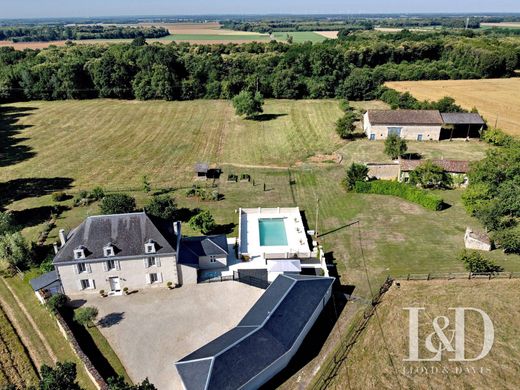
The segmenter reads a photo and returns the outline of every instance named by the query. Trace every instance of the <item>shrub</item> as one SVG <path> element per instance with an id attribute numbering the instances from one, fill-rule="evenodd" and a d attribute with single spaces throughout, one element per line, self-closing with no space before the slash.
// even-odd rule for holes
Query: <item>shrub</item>
<path id="1" fill-rule="evenodd" d="M 496 128 L 488 128 L 482 135 L 483 140 L 493 145 L 498 146 L 507 146 L 513 141 L 513 137 L 506 134 L 501 130 Z"/>
<path id="2" fill-rule="evenodd" d="M 501 272 L 503 269 L 492 261 L 485 258 L 481 253 L 474 251 L 467 251 L 465 250 L 460 254 L 459 259 L 464 263 L 467 270 L 473 273 L 492 273 Z"/>
<path id="3" fill-rule="evenodd" d="M 43 390 L 59 389 L 76 390 L 81 390 L 81 388 L 76 381 L 77 372 L 75 363 L 69 362 L 57 362 L 54 368 L 46 365 L 42 365 L 41 370 L 41 377 L 38 389 Z"/>
<path id="4" fill-rule="evenodd" d="M 365 181 L 368 177 L 368 172 L 369 170 L 367 166 L 363 164 L 353 163 L 348 167 L 346 176 L 344 180 L 344 184 L 348 190 L 352 190 L 354 187 L 357 181 Z"/>
<path id="5" fill-rule="evenodd" d="M 134 198 L 126 194 L 109 194 L 104 197 L 100 205 L 101 212 L 104 214 L 118 214 L 129 213 L 133 212 L 136 208 L 136 203 Z"/>
<path id="6" fill-rule="evenodd" d="M 15 233 L 7 234 L 0 236 L 0 257 L 6 260 L 10 266 L 25 269 L 31 264 L 31 251 L 29 246 L 23 236 L 18 232 Z"/>
<path id="7" fill-rule="evenodd" d="M 513 253 L 520 254 L 520 226 L 505 229 L 497 232 L 494 236 L 495 241 L 497 242 L 506 253 Z"/>
<path id="8" fill-rule="evenodd" d="M 216 226 L 215 220 L 209 211 L 203 211 L 198 214 L 192 217 L 189 222 L 190 227 L 195 230 L 200 230 L 203 234 L 207 234 L 214 230 Z"/>
<path id="9" fill-rule="evenodd" d="M 354 137 L 354 133 L 356 128 L 355 123 L 357 119 L 357 115 L 354 112 L 350 111 L 344 114 L 344 116 L 339 119 L 336 123 L 336 131 L 339 136 L 344 139 L 350 139 Z"/>
<path id="10" fill-rule="evenodd" d="M 15 227 L 14 219 L 11 212 L 7 211 L 5 212 L 0 212 L 0 236 L 5 234 L 12 233 L 16 230 Z"/>
<path id="11" fill-rule="evenodd" d="M 88 307 L 84 307 L 77 309 L 74 313 L 74 321 L 75 321 L 84 326 L 90 326 L 97 316 L 98 314 L 98 309 L 94 307 L 92 307 L 86 306 Z"/>
<path id="12" fill-rule="evenodd" d="M 56 313 L 60 311 L 67 303 L 68 302 L 68 298 L 66 295 L 62 294 L 57 294 L 52 296 L 47 300 L 46 305 L 49 309 L 51 312 Z"/>
<path id="13" fill-rule="evenodd" d="M 123 292 L 126 294 L 124 295 L 128 295 L 129 292 L 129 288 L 128 287 L 124 287 L 123 290 Z"/>
<path id="14" fill-rule="evenodd" d="M 96 201 L 103 199 L 105 195 L 104 191 L 100 186 L 93 188 L 89 195 L 90 198 Z"/>
<path id="15" fill-rule="evenodd" d="M 385 141 L 385 147 L 384 151 L 390 158 L 395 160 L 404 154 L 407 150 L 407 145 L 405 140 L 400 138 L 397 134 L 390 134 Z"/>
<path id="16" fill-rule="evenodd" d="M 262 96 L 258 91 L 254 94 L 248 91 L 243 91 L 233 98 L 232 102 L 235 109 L 235 113 L 239 116 L 243 116 L 243 115 L 247 118 L 253 117 L 253 116 L 263 112 L 263 108 L 262 108 L 264 101 Z"/>
<path id="17" fill-rule="evenodd" d="M 420 165 L 410 172 L 410 184 L 414 185 L 418 185 L 423 188 L 450 188 L 453 184 L 453 179 L 444 169 L 439 166 L 434 164 L 432 161 L 428 160 Z"/>
<path id="18" fill-rule="evenodd" d="M 67 200 L 67 194 L 64 192 L 56 192 L 52 194 L 51 197 L 54 202 L 61 202 Z"/>
<path id="19" fill-rule="evenodd" d="M 394 181 L 389 181 L 378 180 L 369 182 L 357 181 L 353 189 L 353 191 L 359 193 L 364 193 L 386 195 L 396 196 L 420 205 L 428 209 L 436 211 L 441 210 L 444 204 L 443 199 L 437 195 L 412 186 Z"/>
<path id="20" fill-rule="evenodd" d="M 154 195 L 148 205 L 145 208 L 145 210 L 149 215 L 166 220 L 172 220 L 176 217 L 177 209 L 177 205 L 174 198 L 168 195 Z"/>
<path id="21" fill-rule="evenodd" d="M 352 110 L 352 108 L 350 105 L 349 101 L 345 99 L 341 99 L 339 103 L 340 110 L 341 109 L 343 112 L 347 112 Z"/>

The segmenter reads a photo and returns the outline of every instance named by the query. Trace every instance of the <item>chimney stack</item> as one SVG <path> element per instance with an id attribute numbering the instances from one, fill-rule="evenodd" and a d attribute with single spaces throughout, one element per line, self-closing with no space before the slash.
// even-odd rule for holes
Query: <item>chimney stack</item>
<path id="1" fill-rule="evenodd" d="M 66 238 L 65 231 L 64 229 L 60 229 L 59 232 L 59 236 L 61 244 L 61 248 L 62 247 L 64 246 L 66 242 Z"/>
<path id="2" fill-rule="evenodd" d="M 58 243 L 56 242 L 53 243 L 54 253 L 57 254 L 58 252 Z"/>
<path id="3" fill-rule="evenodd" d="M 179 221 L 177 221 L 173 223 L 174 232 L 176 235 L 179 240 L 182 236 L 181 229 L 181 222 Z"/>

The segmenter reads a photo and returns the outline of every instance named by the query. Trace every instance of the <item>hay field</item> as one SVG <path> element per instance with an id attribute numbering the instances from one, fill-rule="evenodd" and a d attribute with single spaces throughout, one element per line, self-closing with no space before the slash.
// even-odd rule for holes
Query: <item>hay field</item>
<path id="1" fill-rule="evenodd" d="M 2 108 L 3 121 L 0 125 L 0 142 L 9 146 L 1 156 L 0 181 L 32 177 L 66 177 L 75 179 L 78 185 L 96 185 L 125 186 L 138 185 L 142 176 L 147 175 L 158 183 L 176 183 L 192 176 L 194 164 L 199 161 L 270 166 L 289 166 L 318 153 L 332 153 L 345 143 L 335 133 L 335 121 L 342 115 L 336 100 L 267 100 L 260 120 L 245 120 L 236 116 L 230 102 L 223 100 L 205 100 L 178 102 L 152 101 L 96 100 L 71 101 L 30 102 L 7 105 Z"/>
<path id="2" fill-rule="evenodd" d="M 387 82 L 386 85 L 401 92 L 409 92 L 419 100 L 437 100 L 445 96 L 452 96 L 458 104 L 467 109 L 477 107 L 490 126 L 497 126 L 513 136 L 520 136 L 520 93 L 520 77 L 510 79 L 455 80 Z"/>
<path id="3" fill-rule="evenodd" d="M 481 23 L 481 28 L 520 28 L 520 22 L 501 22 L 499 23 Z"/>
<path id="4" fill-rule="evenodd" d="M 337 39 L 339 31 L 315 31 L 315 33 L 323 36 L 329 39 Z"/>
<path id="5" fill-rule="evenodd" d="M 520 318 L 511 306 L 517 301 L 520 288 L 520 280 L 477 280 L 402 282 L 400 288 L 393 286 L 386 295 L 378 308 L 378 316 L 374 315 L 344 364 L 332 389 L 390 389 L 399 388 L 432 389 L 439 388 L 462 389 L 518 389 L 520 385 Z M 494 327 L 494 344 L 489 354 L 481 360 L 472 362 L 448 362 L 452 354 L 444 354 L 441 362 L 407 362 L 409 343 L 409 315 L 405 307 L 423 307 L 427 310 L 420 316 L 419 329 L 420 357 L 432 357 L 424 347 L 424 340 L 427 335 L 433 332 L 432 319 L 438 316 L 448 316 L 452 322 L 449 329 L 453 329 L 454 315 L 448 308 L 459 307 L 469 307 L 481 309 L 489 315 Z M 483 321 L 477 313 L 467 313 L 466 317 L 465 348 L 467 358 L 476 357 L 482 349 L 483 331 Z M 438 339 L 433 338 L 434 346 L 438 348 Z M 378 317 L 380 318 L 382 331 L 378 325 Z M 446 330 L 446 334 L 450 337 L 450 333 Z"/>

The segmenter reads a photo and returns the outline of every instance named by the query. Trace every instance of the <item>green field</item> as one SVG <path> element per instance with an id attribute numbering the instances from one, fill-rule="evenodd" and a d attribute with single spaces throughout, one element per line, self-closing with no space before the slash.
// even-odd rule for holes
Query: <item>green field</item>
<path id="1" fill-rule="evenodd" d="M 200 41 L 261 41 L 266 41 L 270 39 L 268 35 L 256 34 L 240 34 L 240 31 L 235 34 L 173 34 L 160 39 L 162 41 L 189 41 L 193 42 Z"/>
<path id="2" fill-rule="evenodd" d="M 286 41 L 288 35 L 293 36 L 293 43 L 301 43 L 309 41 L 315 43 L 322 42 L 328 39 L 322 35 L 318 34 L 314 32 L 304 32 L 292 31 L 290 32 L 276 32 L 273 34 L 276 39 L 282 41 Z"/>

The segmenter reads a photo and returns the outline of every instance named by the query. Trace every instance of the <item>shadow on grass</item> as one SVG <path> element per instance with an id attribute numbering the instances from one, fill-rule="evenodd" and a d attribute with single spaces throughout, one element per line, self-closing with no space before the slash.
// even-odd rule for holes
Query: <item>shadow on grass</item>
<path id="1" fill-rule="evenodd" d="M 261 114 L 253 116 L 246 118 L 249 120 L 261 122 L 265 121 L 269 121 L 274 120 L 280 117 L 283 117 L 289 115 L 284 113 L 285 114 Z"/>
<path id="2" fill-rule="evenodd" d="M 117 377 L 118 375 L 110 363 L 96 345 L 93 338 L 86 328 L 73 320 L 74 312 L 72 308 L 66 308 L 62 313 L 63 317 L 67 322 L 77 341 L 82 350 L 89 358 L 94 366 L 102 377 L 106 380 L 111 377 Z"/>
<path id="3" fill-rule="evenodd" d="M 56 178 L 30 178 L 16 179 L 1 183 L 0 184 L 0 208 L 1 208 L 13 202 L 27 198 L 44 196 L 60 190 L 70 189 L 73 181 L 73 178 L 54 177 Z"/>
<path id="4" fill-rule="evenodd" d="M 217 225 L 211 232 L 211 234 L 230 234 L 233 232 L 236 225 L 235 223 L 231 223 L 227 224 Z"/>
<path id="5" fill-rule="evenodd" d="M 35 208 L 27 209 L 19 211 L 13 211 L 12 213 L 14 220 L 15 224 L 20 228 L 24 228 L 34 226 L 41 224 L 50 220 L 52 214 L 58 216 L 65 211 L 70 210 L 70 207 L 66 206 L 43 206 Z"/>
<path id="6" fill-rule="evenodd" d="M 404 160 L 420 160 L 422 159 L 422 155 L 420 153 L 412 152 L 408 153 L 406 153 L 401 156 L 401 159 Z"/>
<path id="7" fill-rule="evenodd" d="M 176 219 L 182 222 L 187 222 L 194 216 L 200 213 L 202 211 L 198 208 L 190 209 L 191 208 L 182 207 L 184 208 L 180 208 L 177 210 Z"/>
<path id="8" fill-rule="evenodd" d="M 21 145 L 21 143 L 28 140 L 27 138 L 17 137 L 25 129 L 31 127 L 30 125 L 20 125 L 16 124 L 20 117 L 31 115 L 28 111 L 37 110 L 33 107 L 22 108 L 14 107 L 0 107 L 0 167 L 4 167 L 16 164 L 31 158 L 37 154 L 28 145 Z"/>

